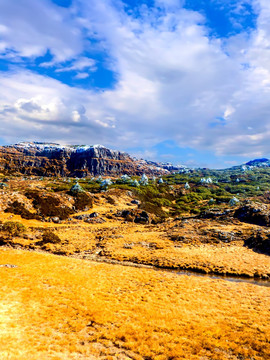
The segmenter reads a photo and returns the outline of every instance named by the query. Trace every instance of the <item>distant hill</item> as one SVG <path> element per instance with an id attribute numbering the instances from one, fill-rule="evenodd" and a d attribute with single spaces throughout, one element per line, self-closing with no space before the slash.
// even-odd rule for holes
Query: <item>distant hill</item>
<path id="1" fill-rule="evenodd" d="M 5 146 L 0 146 L 0 172 L 5 175 L 19 175 L 46 176 L 79 177 L 99 176 L 100 175 L 116 177 L 124 174 L 141 176 L 144 173 L 148 175 L 157 176 L 173 173 L 193 173 L 196 169 L 190 169 L 181 165 L 174 165 L 170 163 L 161 163 L 140 159 L 133 158 L 127 153 L 116 150 L 112 150 L 101 145 L 62 145 L 54 143 L 34 142 L 21 142 L 21 143 Z M 258 158 L 250 161 L 244 164 L 225 169 L 218 171 L 244 171 L 259 167 L 270 167 L 270 160 L 266 158 Z M 210 172 L 211 169 L 204 169 Z"/>
<path id="2" fill-rule="evenodd" d="M 262 167 L 269 167 L 270 165 L 270 160 L 266 158 L 261 158 L 259 159 L 255 159 L 250 161 L 245 164 L 249 166 Z"/>
<path id="3" fill-rule="evenodd" d="M 81 177 L 101 175 L 112 176 L 117 176 L 125 174 L 132 175 L 141 175 L 144 173 L 150 175 L 162 175 L 170 172 L 161 164 L 132 158 L 129 154 L 115 150 L 109 149 L 101 145 L 61 145 L 52 143 L 30 142 L 24 142 L 22 143 L 0 147 L 0 171 L 4 174 L 18 174 L 42 176 L 62 176 Z"/>

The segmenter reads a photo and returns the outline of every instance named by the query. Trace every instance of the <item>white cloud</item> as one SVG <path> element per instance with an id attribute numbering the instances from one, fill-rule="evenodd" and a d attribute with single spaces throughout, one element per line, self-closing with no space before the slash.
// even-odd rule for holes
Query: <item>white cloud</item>
<path id="1" fill-rule="evenodd" d="M 85 72 L 81 72 L 77 73 L 74 77 L 76 79 L 84 79 L 88 78 L 90 74 Z"/>
<path id="2" fill-rule="evenodd" d="M 77 71 L 75 70 L 82 71 L 82 70 L 95 71 L 96 69 L 96 62 L 94 59 L 83 57 L 80 58 L 72 63 L 72 65 L 68 66 L 64 66 L 57 69 L 56 72 L 60 72 Z"/>
<path id="3" fill-rule="evenodd" d="M 25 71 L 19 71 L 12 74 L 7 74 L 1 78 L 0 90 L 3 95 L 0 100 L 0 130 L 4 137 L 11 142 L 26 138 L 29 139 L 59 140 L 79 143 L 80 139 L 90 143 L 95 142 L 97 137 L 104 139 L 103 127 L 97 125 L 94 120 L 99 112 L 96 110 L 92 111 L 93 105 L 92 93 L 81 89 L 73 89 L 55 80 Z"/>
<path id="4" fill-rule="evenodd" d="M 270 85 L 270 6 L 266 0 L 255 0 L 254 4 L 260 11 L 257 28 L 250 34 L 240 34 L 224 41 L 210 37 L 201 14 L 181 8 L 178 1 L 158 1 L 164 5 L 163 11 L 156 10 L 148 11 L 145 6 L 141 9 L 142 17 L 135 17 L 112 5 L 117 3 L 107 0 L 75 0 L 72 10 L 59 8 L 45 0 L 40 1 L 20 0 L 17 6 L 28 5 L 31 15 L 24 11 L 19 15 L 11 14 L 12 20 L 6 20 L 10 2 L 0 1 L 0 6 L 5 9 L 3 26 L 4 42 L 22 56 L 36 57 L 48 49 L 55 55 L 55 61 L 62 62 L 73 59 L 70 66 L 60 67 L 58 71 L 78 71 L 74 78 L 81 79 L 89 77 L 89 71 L 94 71 L 96 65 L 94 60 L 81 55 L 85 42 L 82 33 L 95 38 L 110 59 L 110 67 L 116 72 L 118 81 L 112 90 L 97 91 L 70 87 L 52 79 L 18 68 L 1 76 L 1 97 L 0 128 L 2 138 L 18 140 L 31 137 L 38 139 L 59 140 L 80 143 L 102 143 L 121 149 L 134 146 L 149 147 L 168 139 L 176 141 L 178 145 L 210 150 L 220 155 L 233 154 L 251 156 L 270 152 L 269 136 L 270 132 L 270 105 L 269 101 Z M 37 16 L 38 20 L 30 21 L 30 17 L 34 10 L 39 14 L 43 8 L 45 16 Z M 229 121 L 211 126 L 214 120 L 221 117 Z M 80 13 L 80 18 L 74 19 L 74 12 Z M 20 24 L 12 29 L 11 25 L 16 23 Z M 14 2 L 9 9 L 15 10 Z M 22 30 L 23 34 L 17 35 Z"/>
<path id="5" fill-rule="evenodd" d="M 12 1 L 0 0 L 0 18 L 1 28 L 0 28 L 2 44 L 0 48 L 2 52 L 8 52 L 11 50 L 21 56 L 30 58 L 45 55 L 48 49 L 54 57 L 55 61 L 60 62 L 70 59 L 77 55 L 82 51 L 83 47 L 80 31 L 76 25 L 71 13 L 66 9 L 59 7 L 48 0 L 20 0 Z"/>
<path id="6" fill-rule="evenodd" d="M 230 105 L 229 104 L 226 108 L 226 109 L 223 116 L 224 116 L 224 119 L 228 120 L 230 117 L 235 111 L 235 109 Z"/>

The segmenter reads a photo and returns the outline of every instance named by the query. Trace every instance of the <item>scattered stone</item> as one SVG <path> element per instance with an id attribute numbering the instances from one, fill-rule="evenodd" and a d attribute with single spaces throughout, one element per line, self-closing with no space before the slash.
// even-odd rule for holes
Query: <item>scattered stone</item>
<path id="1" fill-rule="evenodd" d="M 96 212 L 94 212 L 89 215 L 91 219 L 92 218 L 97 217 L 100 215 Z"/>
<path id="2" fill-rule="evenodd" d="M 90 214 L 84 214 L 76 216 L 74 216 L 74 219 L 83 220 L 85 221 L 91 219 L 99 217 L 99 214 L 96 212 L 94 212 Z"/>
<path id="3" fill-rule="evenodd" d="M 233 215 L 233 211 L 235 210 L 229 209 L 222 210 L 214 208 L 201 212 L 201 214 L 199 216 L 200 218 L 205 219 L 223 218 L 226 218 L 234 216 Z"/>
<path id="4" fill-rule="evenodd" d="M 85 221 L 83 222 L 94 224 L 100 224 L 106 222 L 106 220 L 102 218 L 87 218 L 83 220 Z"/>
<path id="5" fill-rule="evenodd" d="M 11 268 L 17 268 L 18 266 L 17 265 L 9 264 L 0 264 L 0 267 Z"/>
<path id="6" fill-rule="evenodd" d="M 185 242 L 183 243 L 187 242 L 187 240 L 185 236 L 174 234 L 173 233 L 170 237 L 171 240 L 175 242 Z"/>
<path id="7" fill-rule="evenodd" d="M 151 216 L 146 211 L 142 210 L 121 210 L 116 213 L 115 216 L 125 218 L 125 220 L 131 222 L 144 224 L 152 222 L 151 221 Z"/>
<path id="8" fill-rule="evenodd" d="M 134 221 L 135 223 L 139 223 L 143 224 L 150 223 L 150 218 L 149 214 L 145 211 L 142 211 L 138 213 L 135 217 Z"/>
<path id="9" fill-rule="evenodd" d="M 124 238 L 124 236 L 122 235 L 111 235 L 112 240 L 113 239 Z"/>
<path id="10" fill-rule="evenodd" d="M 134 247 L 134 243 L 126 243 L 122 246 L 126 249 L 132 249 Z"/>

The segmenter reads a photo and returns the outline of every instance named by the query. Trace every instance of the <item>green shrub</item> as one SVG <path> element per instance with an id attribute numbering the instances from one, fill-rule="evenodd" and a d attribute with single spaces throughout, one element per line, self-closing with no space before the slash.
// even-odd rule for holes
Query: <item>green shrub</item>
<path id="1" fill-rule="evenodd" d="M 22 224 L 20 222 L 8 221 L 3 224 L 2 230 L 13 236 L 17 236 L 25 232 L 26 231 L 26 227 Z"/>
<path id="2" fill-rule="evenodd" d="M 190 210 L 191 213 L 195 215 L 201 214 L 200 213 L 200 209 L 196 208 L 194 208 Z"/>
<path id="3" fill-rule="evenodd" d="M 55 192 L 60 192 L 65 191 L 65 192 L 69 190 L 70 188 L 70 184 L 66 183 L 62 183 L 64 184 L 50 184 L 47 186 L 52 188 L 51 189 Z"/>
<path id="4" fill-rule="evenodd" d="M 230 201 L 231 197 L 232 196 L 216 196 L 215 199 L 218 205 L 219 204 L 224 203 L 228 203 Z"/>
<path id="5" fill-rule="evenodd" d="M 157 216 L 157 217 L 161 217 L 163 218 L 167 216 L 167 213 L 163 211 L 161 207 L 160 206 L 150 202 L 142 202 L 140 206 L 140 209 L 153 214 Z"/>
<path id="6" fill-rule="evenodd" d="M 92 193 L 100 193 L 100 184 L 95 182 L 94 183 L 90 183 L 86 184 L 88 183 L 83 184 L 84 190 Z"/>
<path id="7" fill-rule="evenodd" d="M 158 205 L 164 206 L 166 207 L 170 207 L 171 205 L 171 201 L 165 198 L 161 198 L 163 199 L 158 199 L 157 204 Z"/>

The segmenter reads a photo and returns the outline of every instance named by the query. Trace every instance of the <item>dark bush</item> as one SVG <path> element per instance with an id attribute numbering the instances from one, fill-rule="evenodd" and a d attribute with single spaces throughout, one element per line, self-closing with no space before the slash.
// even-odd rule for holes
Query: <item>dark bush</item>
<path id="1" fill-rule="evenodd" d="M 37 209 L 40 214 L 41 215 L 45 217 L 59 217 L 60 220 L 64 220 L 68 218 L 74 212 L 72 209 L 65 205 L 61 205 L 61 203 L 60 199 L 54 196 L 45 194 L 44 195 L 35 190 L 31 190 L 25 193 L 25 194 L 28 198 L 33 199 L 33 206 Z"/>
<path id="2" fill-rule="evenodd" d="M 98 183 L 91 183 L 89 184 L 84 184 L 84 190 L 92 193 L 100 193 L 100 184 Z"/>
<path id="3" fill-rule="evenodd" d="M 214 196 L 215 200 L 216 200 L 217 204 L 226 203 L 228 203 L 230 201 L 231 197 L 232 196 Z"/>
<path id="4" fill-rule="evenodd" d="M 24 225 L 19 222 L 8 221 L 3 224 L 2 230 L 13 236 L 17 236 L 25 232 L 26 228 Z"/>
<path id="5" fill-rule="evenodd" d="M 42 218 L 36 214 L 31 212 L 24 207 L 24 204 L 21 203 L 17 201 L 15 201 L 5 209 L 5 212 L 12 213 L 20 216 L 25 219 L 35 219 L 39 220 Z"/>
<path id="6" fill-rule="evenodd" d="M 190 210 L 191 213 L 196 215 L 200 214 L 200 210 L 196 208 L 194 208 Z"/>
<path id="7" fill-rule="evenodd" d="M 76 209 L 76 210 L 80 210 L 89 209 L 93 207 L 93 200 L 91 196 L 88 193 L 84 192 L 78 192 L 74 197 L 75 202 L 74 205 Z"/>
<path id="8" fill-rule="evenodd" d="M 61 240 L 59 236 L 51 231 L 50 230 L 46 230 L 43 234 L 42 237 L 42 241 L 38 243 L 41 245 L 49 243 L 56 244 L 61 242 Z"/>
<path id="9" fill-rule="evenodd" d="M 47 185 L 50 186 L 53 191 L 56 192 L 60 192 L 64 191 L 65 192 L 69 190 L 70 188 L 70 184 L 66 183 L 62 183 L 64 184 L 51 184 Z"/>

